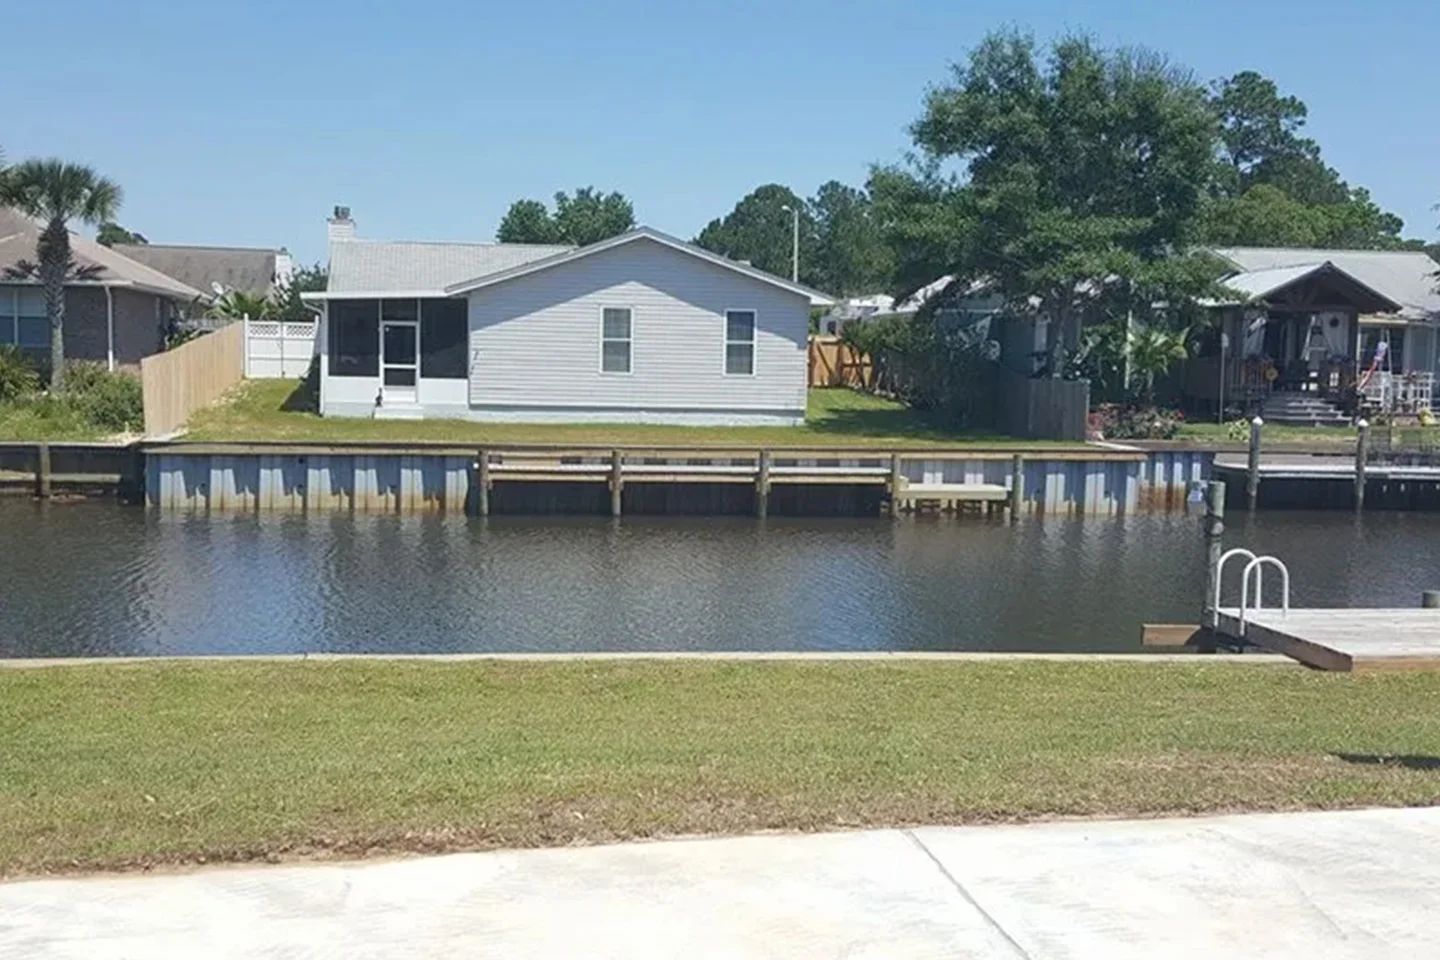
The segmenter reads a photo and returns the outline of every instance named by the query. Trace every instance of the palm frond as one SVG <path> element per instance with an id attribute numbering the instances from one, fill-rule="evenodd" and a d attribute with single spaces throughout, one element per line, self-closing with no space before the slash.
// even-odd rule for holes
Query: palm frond
<path id="1" fill-rule="evenodd" d="M 28 160 L 8 169 L 5 177 L 4 200 L 29 215 L 43 220 L 68 222 L 77 219 L 91 224 L 114 218 L 123 197 L 120 187 L 112 181 L 100 176 L 91 168 L 54 158 Z"/>

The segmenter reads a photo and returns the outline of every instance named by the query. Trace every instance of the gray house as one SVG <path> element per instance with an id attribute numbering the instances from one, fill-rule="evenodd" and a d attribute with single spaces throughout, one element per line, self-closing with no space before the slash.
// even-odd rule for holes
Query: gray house
<path id="1" fill-rule="evenodd" d="M 234 291 L 261 297 L 270 296 L 290 285 L 294 270 L 293 260 L 285 249 L 159 244 L 117 244 L 112 249 L 130 259 L 144 264 L 201 292 L 208 298 L 215 294 Z"/>
<path id="2" fill-rule="evenodd" d="M 305 297 L 320 307 L 320 408 L 324 415 L 388 418 L 440 417 L 531 422 L 633 422 L 695 424 L 800 424 L 806 412 L 808 318 L 812 302 L 830 303 L 823 294 L 644 227 L 585 247 L 366 241 L 354 237 L 354 223 L 342 207 L 330 224 L 329 289 Z"/>
<path id="3" fill-rule="evenodd" d="M 73 232 L 70 239 L 75 258 L 84 275 L 66 287 L 65 351 L 67 359 L 104 362 L 111 368 L 137 365 L 142 357 L 161 351 L 170 326 L 188 304 L 200 296 L 199 291 L 171 277 Z M 32 276 L 17 275 L 23 262 L 33 263 L 42 226 L 17 211 L 0 207 L 0 345 L 15 344 L 43 361 L 49 358 L 50 334 L 43 291 Z"/>

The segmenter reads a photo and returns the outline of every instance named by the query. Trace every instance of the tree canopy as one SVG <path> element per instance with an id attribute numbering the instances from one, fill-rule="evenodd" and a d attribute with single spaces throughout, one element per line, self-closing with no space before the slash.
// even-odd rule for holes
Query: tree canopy
<path id="1" fill-rule="evenodd" d="M 553 214 L 544 203 L 531 199 L 516 200 L 504 216 L 497 230 L 497 239 L 503 243 L 570 244 L 581 246 L 597 242 L 633 229 L 635 221 L 632 203 L 619 192 L 601 193 L 590 186 L 575 189 L 573 196 L 562 191 L 555 194 Z"/>
<path id="2" fill-rule="evenodd" d="M 106 221 L 99 225 L 96 238 L 97 242 L 104 246 L 112 247 L 118 244 L 148 244 L 148 239 L 142 234 L 130 231 L 112 221 Z"/>
<path id="3" fill-rule="evenodd" d="M 815 218 L 807 204 L 788 187 L 772 183 L 760 186 L 740 200 L 730 213 L 709 223 L 694 240 L 696 245 L 735 260 L 748 261 L 756 267 L 782 277 L 791 276 L 794 211 L 799 211 L 800 282 L 816 286 L 818 278 L 814 254 L 818 244 Z"/>

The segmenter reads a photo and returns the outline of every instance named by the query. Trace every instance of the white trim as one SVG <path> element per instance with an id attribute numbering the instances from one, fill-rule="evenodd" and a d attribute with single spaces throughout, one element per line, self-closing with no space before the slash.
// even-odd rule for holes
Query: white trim
<path id="1" fill-rule="evenodd" d="M 758 376 L 758 310 L 747 307 L 725 308 L 722 315 L 722 337 L 723 341 L 722 358 L 722 375 L 726 377 L 747 377 L 754 378 Z M 748 313 L 752 316 L 751 335 L 748 344 L 751 350 L 750 373 L 730 373 L 728 362 L 730 345 L 746 345 L 748 341 L 733 340 L 729 337 L 730 313 Z"/>
<path id="2" fill-rule="evenodd" d="M 439 290 L 389 290 L 367 291 L 329 291 L 301 292 L 301 301 L 320 302 L 331 300 L 352 300 L 385 299 L 395 300 L 432 298 L 441 299 L 459 299 L 441 289 Z"/>
<path id="3" fill-rule="evenodd" d="M 633 376 L 635 371 L 635 319 L 636 311 L 634 305 L 601 304 L 599 308 L 599 332 L 599 373 L 605 377 L 624 376 Z M 609 371 L 604 368 L 605 356 L 604 352 L 607 342 L 622 342 L 621 338 L 606 338 L 605 333 L 605 314 L 606 310 L 625 310 L 628 314 L 628 336 L 623 340 L 627 345 L 627 369 L 623 371 Z"/>
<path id="4" fill-rule="evenodd" d="M 415 303 L 415 319 L 386 319 L 384 315 L 384 300 L 377 300 L 377 316 L 379 340 L 379 374 L 382 404 L 388 399 L 387 392 L 393 390 L 408 390 L 413 392 L 412 403 L 419 404 L 421 352 L 420 332 L 421 324 L 421 298 L 404 298 L 384 298 L 392 300 L 402 300 L 413 299 Z M 414 338 L 415 355 L 413 364 L 395 363 L 391 364 L 386 361 L 385 329 L 387 325 L 406 326 L 414 329 Z M 386 383 L 386 366 L 401 369 L 413 369 L 415 383 L 405 386 L 392 386 Z M 395 401 L 404 403 L 403 399 L 397 396 Z"/>
<path id="5" fill-rule="evenodd" d="M 116 369 L 115 346 L 114 310 L 113 292 L 111 286 L 107 284 L 103 288 L 105 293 L 107 312 L 107 362 L 108 370 L 112 372 Z M 159 298 L 156 302 L 158 311 Z"/>
<path id="6" fill-rule="evenodd" d="M 719 255 L 648 227 L 640 227 L 632 231 L 573 250 L 536 260 L 507 269 L 451 285 L 445 290 L 446 295 L 463 294 L 533 273 L 545 270 L 643 239 L 648 240 L 751 278 L 808 298 L 812 305 L 832 305 L 835 301 L 830 295 Z"/>

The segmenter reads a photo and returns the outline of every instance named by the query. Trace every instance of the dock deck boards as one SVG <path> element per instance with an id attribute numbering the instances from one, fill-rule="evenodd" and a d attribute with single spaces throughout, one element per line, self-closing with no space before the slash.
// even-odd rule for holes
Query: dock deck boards
<path id="1" fill-rule="evenodd" d="M 1398 670 L 1440 670 L 1440 610 L 1417 608 L 1389 609 L 1379 608 L 1291 609 L 1288 615 L 1277 609 L 1248 611 L 1245 641 L 1285 655 L 1319 669 L 1341 671 Z M 1219 612 L 1219 632 L 1233 638 L 1240 637 L 1238 609 L 1222 608 Z"/>

